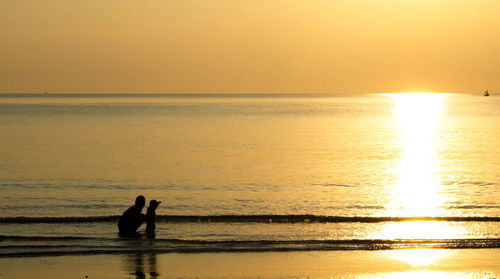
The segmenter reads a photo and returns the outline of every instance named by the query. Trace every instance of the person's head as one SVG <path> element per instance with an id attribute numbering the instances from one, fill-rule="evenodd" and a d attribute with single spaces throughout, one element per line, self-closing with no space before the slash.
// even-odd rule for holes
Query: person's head
<path id="1" fill-rule="evenodd" d="M 141 195 L 139 195 L 138 197 L 137 195 L 135 202 L 135 206 L 143 208 L 141 207 L 144 207 L 145 203 L 145 197 Z"/>
<path id="2" fill-rule="evenodd" d="M 154 209 L 156 209 L 161 202 L 155 200 L 151 200 L 149 204 L 149 208 Z"/>

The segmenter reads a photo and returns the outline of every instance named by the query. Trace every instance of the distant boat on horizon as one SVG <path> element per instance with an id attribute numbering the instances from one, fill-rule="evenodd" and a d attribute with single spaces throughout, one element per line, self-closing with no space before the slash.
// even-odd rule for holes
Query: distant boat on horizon
<path id="1" fill-rule="evenodd" d="M 484 91 L 484 96 L 489 96 L 489 93 L 487 88 L 485 92 Z"/>

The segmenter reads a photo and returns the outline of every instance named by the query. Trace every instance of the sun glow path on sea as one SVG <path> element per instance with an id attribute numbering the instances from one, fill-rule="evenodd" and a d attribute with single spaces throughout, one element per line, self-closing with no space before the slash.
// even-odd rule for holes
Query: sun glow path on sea
<path id="1" fill-rule="evenodd" d="M 435 173 L 436 164 L 437 134 L 440 127 L 441 117 L 445 104 L 446 94 L 423 94 L 414 93 L 410 94 L 394 94 L 389 96 L 394 99 L 395 105 L 394 115 L 396 124 L 400 132 L 400 147 L 403 155 L 394 171 L 398 178 L 391 190 L 391 202 L 386 207 L 390 210 L 385 213 L 389 216 L 435 216 L 445 213 L 439 210 L 444 201 L 444 197 L 439 192 L 440 185 Z"/>
<path id="2" fill-rule="evenodd" d="M 438 134 L 442 116 L 446 103 L 447 94 L 413 93 L 409 94 L 390 94 L 384 95 L 394 99 L 394 122 L 400 132 L 400 139 L 401 157 L 394 171 L 397 179 L 390 189 L 390 200 L 386 207 L 385 216 L 432 216 L 447 215 L 442 206 L 447 198 L 440 193 L 440 182 L 435 170 L 437 162 L 436 153 L 438 146 Z M 411 222 L 394 222 L 383 225 L 380 230 L 374 233 L 371 237 L 381 239 L 439 239 L 462 238 L 466 233 L 465 228 L 445 222 L 433 221 L 413 221 Z M 387 256 L 413 266 L 429 266 L 448 256 L 448 251 L 430 249 L 390 250 Z M 418 273 L 413 275 L 420 277 Z M 406 278 L 414 278 L 410 276 Z"/>
<path id="3" fill-rule="evenodd" d="M 401 157 L 393 172 L 397 178 L 394 184 L 390 188 L 389 199 L 384 216 L 446 216 L 450 214 L 442 207 L 447 198 L 440 192 L 441 184 L 435 170 L 438 161 L 436 153 L 439 144 L 438 135 L 442 121 L 442 116 L 446 103 L 447 94 L 417 93 L 410 93 L 406 94 L 390 94 L 384 95 L 394 99 L 394 125 L 399 129 Z M 388 239 L 406 238 L 411 239 L 443 239 L 460 237 L 466 234 L 465 229 L 445 222 L 433 221 L 415 221 L 413 222 L 396 222 L 385 225 L 374 237 Z"/>

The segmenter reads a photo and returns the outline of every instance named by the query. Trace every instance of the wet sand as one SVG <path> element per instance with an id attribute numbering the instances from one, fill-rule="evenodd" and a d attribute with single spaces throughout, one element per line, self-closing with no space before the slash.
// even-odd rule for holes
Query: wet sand
<path id="1" fill-rule="evenodd" d="M 415 249 L 413 250 L 364 251 L 326 251 L 292 252 L 234 253 L 166 254 L 93 255 L 89 256 L 63 256 L 20 258 L 0 258 L 0 278 L 37 278 L 42 279 L 65 278 L 183 278 L 474 278 L 500 278 L 500 249 L 462 249 L 456 250 L 434 249 Z"/>

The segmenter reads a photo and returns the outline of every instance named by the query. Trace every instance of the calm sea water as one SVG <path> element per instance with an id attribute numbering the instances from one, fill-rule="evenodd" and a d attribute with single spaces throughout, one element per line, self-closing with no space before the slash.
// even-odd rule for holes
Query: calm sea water
<path id="1" fill-rule="evenodd" d="M 141 249 L 163 251 L 222 251 L 409 248 L 418 247 L 500 247 L 500 98 L 453 94 L 285 95 L 49 95 L 0 95 L 0 252 L 0 256 L 57 253 L 112 253 Z M 156 240 L 139 239 L 125 240 L 117 237 L 115 220 L 139 194 L 162 201 L 157 213 L 159 217 Z M 424 218 L 410 221 L 393 217 L 433 217 L 444 217 L 438 221 Z M 194 216 L 181 220 L 175 219 L 173 215 Z M 340 216 L 345 218 L 328 218 L 324 216 Z"/>

